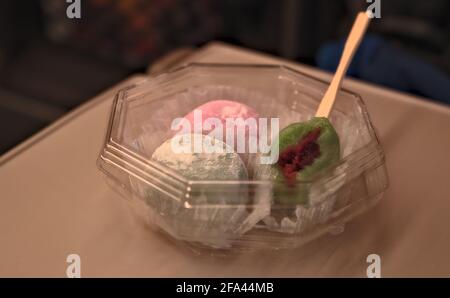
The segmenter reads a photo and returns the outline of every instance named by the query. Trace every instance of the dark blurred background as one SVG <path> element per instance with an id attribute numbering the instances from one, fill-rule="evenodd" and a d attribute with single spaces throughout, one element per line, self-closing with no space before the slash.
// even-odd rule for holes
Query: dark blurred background
<path id="1" fill-rule="evenodd" d="M 348 32 L 356 12 L 366 9 L 370 4 L 365 0 L 121 0 L 82 0 L 81 19 L 69 19 L 66 15 L 67 3 L 63 0 L 37 0 L 27 1 L 1 0 L 0 5 L 0 128 L 0 154 L 91 97 L 135 72 L 143 72 L 149 64 L 170 51 L 183 46 L 200 46 L 212 40 L 219 40 L 281 56 L 332 71 L 336 67 L 342 46 L 342 39 Z M 427 97 L 445 104 L 450 103 L 449 81 L 450 67 L 450 0 L 381 0 L 381 19 L 373 20 L 368 36 L 349 71 L 350 75 L 385 86 Z"/>

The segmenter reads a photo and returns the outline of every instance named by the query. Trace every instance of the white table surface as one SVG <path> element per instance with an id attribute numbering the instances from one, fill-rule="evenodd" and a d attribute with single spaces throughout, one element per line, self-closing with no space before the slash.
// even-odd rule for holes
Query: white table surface
<path id="1" fill-rule="evenodd" d="M 120 87 L 115 87 L 93 99 L 15 149 L 0 158 L 0 276 L 65 276 L 67 254 L 76 253 L 81 256 L 81 276 L 151 276 L 156 277 L 189 276 L 366 276 L 366 256 L 373 253 L 381 255 L 382 276 L 450 276 L 450 137 L 450 109 L 407 95 L 353 80 L 345 80 L 344 87 L 361 94 L 366 103 L 386 153 L 390 185 L 385 197 L 375 208 L 349 223 L 342 235 L 324 237 L 296 250 L 273 252 L 243 253 L 232 257 L 222 258 L 204 255 L 199 256 L 180 248 L 132 217 L 126 202 L 107 187 L 95 163 L 103 143 L 114 92 Z M 218 43 L 212 43 L 197 51 L 189 60 L 202 62 L 259 63 L 282 63 L 329 81 L 329 75 L 309 67 Z M 144 76 L 136 76 L 124 82 L 121 87 L 140 79 Z"/>

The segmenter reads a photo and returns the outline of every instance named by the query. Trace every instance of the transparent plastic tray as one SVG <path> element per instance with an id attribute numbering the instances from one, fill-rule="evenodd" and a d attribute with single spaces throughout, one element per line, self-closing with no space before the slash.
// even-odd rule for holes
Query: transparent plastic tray
<path id="1" fill-rule="evenodd" d="M 294 122 L 305 121 L 312 118 L 327 87 L 326 83 L 284 66 L 271 65 L 190 64 L 123 89 L 117 94 L 114 102 L 105 144 L 98 160 L 98 166 L 106 175 L 109 185 L 129 200 L 136 214 L 181 242 L 196 246 L 220 249 L 276 249 L 297 247 L 327 232 L 335 233 L 343 231 L 344 224 L 353 217 L 372 206 L 381 198 L 387 186 L 387 177 L 383 152 L 375 133 L 363 102 L 357 94 L 344 90 L 340 92 L 334 108 L 329 118 L 340 138 L 341 158 L 335 165 L 312 180 L 296 182 L 295 189 L 307 191 L 308 203 L 296 204 L 276 204 L 274 188 L 287 187 L 274 181 L 264 179 L 252 162 L 258 157 L 258 153 L 251 153 L 245 157 L 249 178 L 245 180 L 193 180 L 153 159 L 152 155 L 156 148 L 172 137 L 171 123 L 176 118 L 184 116 L 197 107 L 212 100 L 223 99 L 241 102 L 257 110 L 261 117 L 278 118 L 280 129 Z"/>

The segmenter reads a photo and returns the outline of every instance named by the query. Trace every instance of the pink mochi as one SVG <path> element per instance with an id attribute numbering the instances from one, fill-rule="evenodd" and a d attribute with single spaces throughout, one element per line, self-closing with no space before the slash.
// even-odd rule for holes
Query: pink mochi
<path id="1" fill-rule="evenodd" d="M 198 128 L 204 124 L 205 120 L 209 118 L 219 118 L 223 127 L 223 141 L 230 145 L 229 140 L 226 140 L 226 118 L 233 119 L 241 118 L 244 120 L 251 118 L 255 118 L 256 128 L 251 129 L 245 124 L 236 126 L 234 132 L 235 139 L 233 148 L 237 149 L 237 131 L 240 127 L 245 126 L 245 141 L 247 146 L 249 137 L 252 136 L 257 138 L 257 127 L 259 116 L 255 109 L 239 102 L 227 100 L 213 100 L 198 107 L 186 115 L 184 118 L 190 122 L 191 128 L 193 131 L 196 124 Z M 194 119 L 194 111 L 202 111 L 201 118 L 202 123 L 200 123 L 199 119 Z M 202 126 L 202 134 L 209 134 L 214 128 L 208 130 Z"/>

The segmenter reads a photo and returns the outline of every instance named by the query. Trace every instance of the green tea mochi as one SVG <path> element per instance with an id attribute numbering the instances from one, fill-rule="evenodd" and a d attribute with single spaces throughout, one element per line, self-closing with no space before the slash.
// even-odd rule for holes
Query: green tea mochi
<path id="1" fill-rule="evenodd" d="M 327 169 L 339 160 L 340 156 L 340 149 L 339 138 L 334 128 L 327 118 L 315 117 L 308 121 L 300 123 L 294 123 L 281 130 L 278 137 L 279 145 L 279 158 L 270 171 L 274 184 L 274 191 L 275 198 L 277 203 L 304 204 L 308 203 L 308 190 L 305 183 L 297 183 L 311 181 L 318 174 Z"/>

